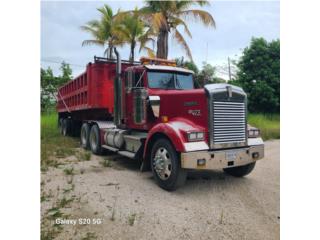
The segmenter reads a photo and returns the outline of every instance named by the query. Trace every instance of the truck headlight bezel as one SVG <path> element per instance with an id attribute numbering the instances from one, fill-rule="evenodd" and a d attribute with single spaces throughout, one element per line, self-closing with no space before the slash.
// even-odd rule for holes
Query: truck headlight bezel
<path id="1" fill-rule="evenodd" d="M 188 142 L 203 141 L 204 139 L 204 132 L 196 131 L 192 131 L 194 132 L 187 132 L 187 136 Z"/>
<path id="2" fill-rule="evenodd" d="M 256 128 L 251 128 L 249 129 L 248 130 L 248 138 L 257 138 L 261 136 L 260 129 Z"/>

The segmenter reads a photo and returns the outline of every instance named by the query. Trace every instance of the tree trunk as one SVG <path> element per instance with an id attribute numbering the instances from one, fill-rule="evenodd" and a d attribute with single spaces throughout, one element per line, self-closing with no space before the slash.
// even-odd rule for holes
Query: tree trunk
<path id="1" fill-rule="evenodd" d="M 132 64 L 134 61 L 134 52 L 136 43 L 137 42 L 133 41 L 131 43 L 131 49 L 130 47 L 131 51 L 130 49 L 130 55 L 129 59 Z"/>
<path id="2" fill-rule="evenodd" d="M 109 54 L 108 58 L 113 59 L 113 48 L 115 47 L 111 46 L 110 45 Z"/>
<path id="3" fill-rule="evenodd" d="M 167 59 L 168 57 L 168 37 L 169 33 L 167 29 L 161 29 L 159 34 L 157 38 L 157 57 L 160 58 Z"/>

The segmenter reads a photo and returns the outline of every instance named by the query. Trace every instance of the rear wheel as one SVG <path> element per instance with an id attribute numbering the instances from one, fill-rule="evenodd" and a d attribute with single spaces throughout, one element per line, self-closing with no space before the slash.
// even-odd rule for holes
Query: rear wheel
<path id="1" fill-rule="evenodd" d="M 178 154 L 173 147 L 171 143 L 167 139 L 161 138 L 155 142 L 152 148 L 151 155 L 151 166 L 154 178 L 160 187 L 168 191 L 172 191 L 183 185 L 185 183 L 187 174 L 186 170 L 181 168 L 180 160 Z"/>
<path id="2" fill-rule="evenodd" d="M 62 124 L 61 131 L 63 136 L 66 136 L 70 134 L 71 121 L 68 119 L 64 119 L 62 120 Z"/>
<path id="3" fill-rule="evenodd" d="M 99 155 L 102 153 L 101 142 L 100 135 L 100 131 L 98 126 L 97 125 L 93 125 L 91 128 L 90 132 L 89 141 L 91 150 L 94 154 Z"/>
<path id="4" fill-rule="evenodd" d="M 254 162 L 249 164 L 237 167 L 235 167 L 227 168 L 223 169 L 226 173 L 235 177 L 242 177 L 248 175 L 250 173 L 251 173 L 255 166 L 256 162 Z"/>
<path id="5" fill-rule="evenodd" d="M 88 123 L 84 123 L 83 125 L 82 123 L 80 136 L 81 146 L 85 149 L 90 149 L 89 137 L 90 133 L 90 127 Z"/>
<path id="6" fill-rule="evenodd" d="M 63 134 L 62 129 L 63 122 L 63 118 L 59 118 L 58 123 L 59 132 L 62 134 Z"/>

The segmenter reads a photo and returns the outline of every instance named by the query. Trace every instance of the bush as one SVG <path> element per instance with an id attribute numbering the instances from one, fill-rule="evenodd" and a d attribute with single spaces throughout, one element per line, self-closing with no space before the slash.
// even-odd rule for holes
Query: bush
<path id="1" fill-rule="evenodd" d="M 262 38 L 253 38 L 249 47 L 245 48 L 238 64 L 239 70 L 236 81 L 232 83 L 234 84 L 242 86 L 248 96 L 248 107 L 250 112 L 279 113 L 280 109 L 280 42 L 279 40 L 268 42 Z"/>
<path id="2" fill-rule="evenodd" d="M 261 132 L 262 137 L 264 140 L 273 139 L 280 139 L 280 115 L 278 114 L 249 114 L 248 117 L 248 123 L 252 126 L 259 128 Z"/>

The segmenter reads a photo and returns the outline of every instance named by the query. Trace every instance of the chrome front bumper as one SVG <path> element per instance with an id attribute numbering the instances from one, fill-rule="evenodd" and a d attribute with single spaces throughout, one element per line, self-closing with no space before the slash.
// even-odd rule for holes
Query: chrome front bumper
<path id="1" fill-rule="evenodd" d="M 207 170 L 220 169 L 245 165 L 256 161 L 264 157 L 264 144 L 262 138 L 248 138 L 248 146 L 242 148 L 219 150 L 209 150 L 201 151 L 185 152 L 181 153 L 181 167 L 187 169 L 205 169 Z"/>

